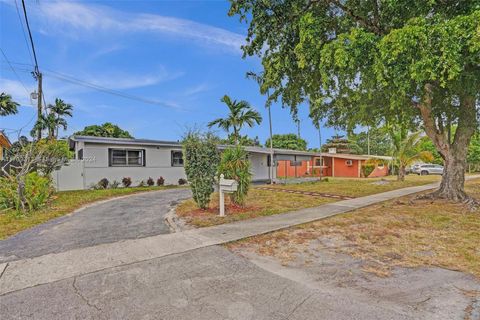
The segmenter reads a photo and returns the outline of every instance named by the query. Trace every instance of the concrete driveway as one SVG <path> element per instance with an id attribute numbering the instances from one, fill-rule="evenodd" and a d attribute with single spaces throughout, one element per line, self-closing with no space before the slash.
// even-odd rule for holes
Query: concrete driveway
<path id="1" fill-rule="evenodd" d="M 0 241 L 0 263 L 15 260 L 40 256 L 51 253 L 56 253 L 78 248 L 87 247 L 105 243 L 110 243 L 128 239 L 142 238 L 162 234 L 169 233 L 169 228 L 164 222 L 164 216 L 177 202 L 190 197 L 191 193 L 189 189 L 172 189 L 139 194 L 111 200 L 88 207 L 72 214 L 61 217 L 22 232 L 5 240 Z"/>

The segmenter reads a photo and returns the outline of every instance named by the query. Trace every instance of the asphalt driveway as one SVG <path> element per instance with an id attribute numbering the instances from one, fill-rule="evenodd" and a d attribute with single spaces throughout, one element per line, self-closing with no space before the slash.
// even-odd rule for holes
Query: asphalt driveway
<path id="1" fill-rule="evenodd" d="M 56 253 L 78 248 L 93 246 L 98 244 L 115 242 L 128 239 L 142 238 L 162 234 L 169 233 L 169 228 L 164 222 L 164 216 L 177 202 L 190 197 L 191 193 L 189 189 L 172 189 L 139 194 L 111 200 L 88 207 L 80 211 L 50 221 L 19 233 L 13 237 L 0 241 L 0 263 L 15 260 L 35 257 L 51 253 Z"/>

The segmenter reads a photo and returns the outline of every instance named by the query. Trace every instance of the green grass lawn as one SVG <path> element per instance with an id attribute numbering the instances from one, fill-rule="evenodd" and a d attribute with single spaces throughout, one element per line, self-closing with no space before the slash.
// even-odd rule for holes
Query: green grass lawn
<path id="1" fill-rule="evenodd" d="M 420 176 L 418 175 L 407 175 L 405 181 L 401 182 L 396 180 L 396 176 L 391 176 L 380 178 L 336 178 L 328 177 L 328 182 L 320 182 L 316 181 L 297 184 L 286 184 L 288 185 L 278 184 L 272 186 L 275 188 L 279 188 L 286 189 L 325 193 L 347 196 L 354 197 L 359 197 L 392 190 L 402 188 L 427 184 L 441 180 L 441 176 L 437 175 Z M 382 183 L 381 180 L 386 180 L 386 183 Z"/>
<path id="2" fill-rule="evenodd" d="M 226 217 L 218 217 L 218 194 L 213 194 L 210 202 L 209 209 L 205 210 L 198 209 L 193 199 L 187 200 L 179 205 L 176 211 L 178 216 L 184 219 L 187 224 L 197 227 L 204 227 L 253 218 L 261 216 L 266 216 L 320 205 L 336 201 L 336 199 L 305 195 L 271 191 L 258 189 L 253 187 L 248 195 L 244 208 L 229 206 L 227 201 Z M 440 180 L 440 176 L 425 176 L 409 175 L 404 182 L 397 182 L 395 177 L 386 177 L 387 183 L 377 184 L 382 179 L 329 178 L 328 182 L 309 182 L 297 184 L 282 185 L 278 184 L 272 187 L 279 188 L 307 191 L 313 191 L 325 193 L 357 197 L 373 194 L 406 187 L 428 184 Z"/>
<path id="3" fill-rule="evenodd" d="M 57 217 L 67 214 L 85 205 L 93 202 L 121 196 L 143 192 L 167 189 L 168 188 L 174 188 L 177 186 L 163 186 L 161 187 L 154 186 L 150 187 L 145 187 L 123 188 L 100 190 L 90 190 L 68 191 L 59 192 L 55 193 L 47 205 L 40 210 L 23 215 L 19 215 L 13 210 L 4 211 L 0 213 L 0 239 L 3 239 L 14 234 Z"/>

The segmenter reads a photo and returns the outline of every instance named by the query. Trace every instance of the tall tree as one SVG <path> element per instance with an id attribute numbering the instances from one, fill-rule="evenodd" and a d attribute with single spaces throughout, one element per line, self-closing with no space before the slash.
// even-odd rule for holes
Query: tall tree
<path id="1" fill-rule="evenodd" d="M 370 128 L 369 132 L 364 131 L 356 133 L 349 134 L 349 139 L 355 142 L 360 147 L 363 154 L 368 154 L 368 149 L 370 146 L 370 154 L 377 155 L 386 156 L 390 154 L 391 144 L 391 139 L 385 127 L 376 127 L 374 128 Z"/>
<path id="2" fill-rule="evenodd" d="M 296 150 L 300 150 L 304 151 L 307 150 L 307 143 L 304 139 L 300 138 L 295 134 L 291 133 L 292 134 L 274 134 L 272 137 L 272 142 L 273 148 L 285 149 Z M 270 147 L 270 137 L 265 143 L 265 147 Z"/>
<path id="3" fill-rule="evenodd" d="M 58 137 L 58 131 L 60 126 L 63 126 L 65 130 L 67 128 L 65 116 L 72 117 L 73 106 L 71 104 L 65 103 L 62 99 L 56 98 L 55 100 L 55 104 L 49 104 L 48 107 L 51 113 L 55 114 L 57 124 L 55 132 L 55 137 Z M 62 125 L 65 124 L 65 126 Z"/>
<path id="4" fill-rule="evenodd" d="M 357 124 L 374 125 L 379 122 L 396 123 L 423 128 L 444 160 L 445 170 L 440 187 L 432 196 L 458 201 L 471 201 L 464 191 L 467 146 L 478 124 L 477 114 L 480 92 L 480 2 L 475 0 L 440 1 L 334 0 L 232 0 L 229 14 L 238 14 L 241 20 L 249 23 L 246 45 L 242 46 L 245 56 L 257 55 L 262 59 L 264 91 L 271 89 L 269 99 L 273 101 L 281 99 L 283 104 L 295 109 L 304 101 L 331 125 L 351 127 Z M 459 126 L 453 136 L 450 128 L 454 123 Z"/>
<path id="5" fill-rule="evenodd" d="M 109 122 L 107 122 L 101 125 L 93 125 L 87 126 L 81 131 L 75 132 L 74 135 L 91 136 L 105 137 L 122 138 L 134 138 L 128 131 L 122 129 L 117 125 L 113 124 Z"/>
<path id="6" fill-rule="evenodd" d="M 245 124 L 252 128 L 255 124 L 259 125 L 262 120 L 260 113 L 253 109 L 248 102 L 243 100 L 239 101 L 233 100 L 226 94 L 221 100 L 227 106 L 229 110 L 229 115 L 225 118 L 219 118 L 212 121 L 207 125 L 210 127 L 217 126 L 222 129 L 228 133 L 233 129 L 232 135 L 233 135 L 235 144 L 238 145 L 240 137 L 240 131 Z"/>
<path id="7" fill-rule="evenodd" d="M 337 153 L 352 154 L 360 154 L 364 152 L 359 145 L 354 141 L 344 137 L 340 135 L 336 135 L 329 138 L 323 146 L 322 144 L 322 152 L 328 152 L 330 148 L 335 148 Z"/>
<path id="8" fill-rule="evenodd" d="M 13 101 L 11 96 L 3 92 L 0 95 L 0 116 L 5 116 L 15 114 L 18 112 L 18 108 L 19 104 L 17 102 Z"/>

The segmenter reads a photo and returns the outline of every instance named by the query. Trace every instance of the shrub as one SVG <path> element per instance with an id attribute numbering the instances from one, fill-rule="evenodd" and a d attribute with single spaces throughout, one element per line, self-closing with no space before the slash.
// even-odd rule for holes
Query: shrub
<path id="1" fill-rule="evenodd" d="M 154 181 L 150 176 L 147 180 L 147 184 L 148 186 L 152 186 L 156 183 Z"/>
<path id="2" fill-rule="evenodd" d="M 184 166 L 187 178 L 190 184 L 194 200 L 201 209 L 206 209 L 210 201 L 210 197 L 214 190 L 215 177 L 218 165 L 220 159 L 219 152 L 217 148 L 217 140 L 212 134 L 208 133 L 203 135 L 192 131 L 187 133 L 182 142 L 183 148 Z"/>
<path id="3" fill-rule="evenodd" d="M 246 151 L 240 146 L 225 149 L 222 154 L 220 164 L 218 170 L 218 174 L 224 174 L 226 179 L 235 179 L 238 183 L 237 191 L 231 194 L 230 197 L 232 202 L 238 205 L 243 205 L 248 192 L 251 181 L 252 174 L 250 170 L 251 165 Z"/>
<path id="4" fill-rule="evenodd" d="M 22 200 L 17 191 L 18 189 L 18 184 L 17 180 L 11 177 L 6 177 L 0 178 L 0 208 L 12 208 L 18 211 L 22 210 L 22 203 L 26 210 L 31 211 L 37 210 L 45 204 L 53 192 L 53 189 L 51 185 L 51 180 L 34 172 L 33 172 L 26 175 L 25 180 L 25 186 Z"/>
<path id="5" fill-rule="evenodd" d="M 122 183 L 124 187 L 130 187 L 132 183 L 132 181 L 130 177 L 125 177 L 122 179 Z"/>
<path id="6" fill-rule="evenodd" d="M 183 178 L 181 178 L 178 180 L 178 184 L 180 185 L 184 185 L 187 184 L 187 180 Z"/>
<path id="7" fill-rule="evenodd" d="M 157 180 L 157 186 L 163 186 L 165 182 L 164 178 L 163 177 L 159 177 Z"/>
<path id="8" fill-rule="evenodd" d="M 98 183 L 97 183 L 100 188 L 103 189 L 107 189 L 109 185 L 109 180 L 106 178 L 101 179 Z"/>
<path id="9" fill-rule="evenodd" d="M 376 164 L 366 164 L 362 166 L 362 173 L 364 177 L 367 177 L 372 173 L 376 166 L 374 165 Z"/>
<path id="10" fill-rule="evenodd" d="M 120 184 L 121 183 L 116 180 L 115 180 L 110 184 L 110 188 L 113 189 L 117 189 L 119 186 Z"/>
<path id="11" fill-rule="evenodd" d="M 139 184 L 138 183 L 138 187 L 144 187 L 145 185 L 145 181 L 141 180 Z"/>

